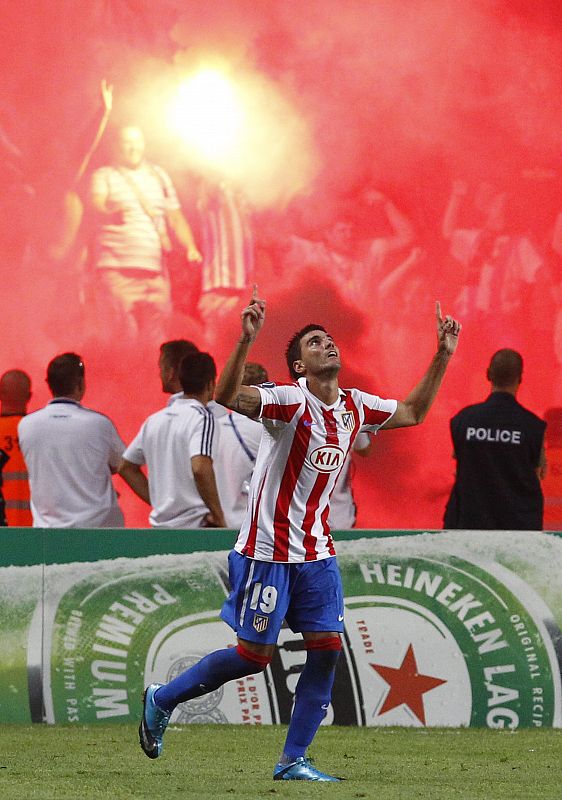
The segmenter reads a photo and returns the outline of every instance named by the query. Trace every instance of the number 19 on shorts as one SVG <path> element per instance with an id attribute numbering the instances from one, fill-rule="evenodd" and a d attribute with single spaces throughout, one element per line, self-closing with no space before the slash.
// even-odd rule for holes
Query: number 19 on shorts
<path id="1" fill-rule="evenodd" d="M 254 586 L 251 597 L 249 608 L 254 611 L 258 610 L 265 614 L 269 614 L 274 611 L 277 603 L 278 593 L 277 589 L 273 586 L 268 585 L 262 588 L 262 584 L 258 582 Z"/>

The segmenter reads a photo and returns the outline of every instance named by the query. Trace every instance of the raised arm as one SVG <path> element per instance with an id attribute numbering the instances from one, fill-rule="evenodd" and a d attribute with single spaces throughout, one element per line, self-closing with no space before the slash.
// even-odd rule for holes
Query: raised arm
<path id="1" fill-rule="evenodd" d="M 426 259 L 427 255 L 421 248 L 417 247 L 412 249 L 406 259 L 380 281 L 378 289 L 380 299 L 386 301 L 391 293 L 403 286 L 402 282 L 405 276 L 413 270 L 421 267 Z"/>
<path id="2" fill-rule="evenodd" d="M 372 206 L 379 205 L 382 209 L 392 230 L 392 234 L 384 238 L 384 245 L 386 252 L 404 248 L 412 243 L 415 233 L 413 225 L 406 215 L 397 208 L 392 201 L 381 192 L 374 189 L 370 189 L 365 192 L 364 197 L 368 205 Z M 380 239 L 376 239 L 375 242 L 380 242 Z"/>
<path id="3" fill-rule="evenodd" d="M 448 315 L 443 320 L 440 304 L 437 300 L 436 305 L 437 339 L 438 343 L 437 351 L 432 360 L 427 371 L 420 381 L 409 394 L 403 402 L 398 402 L 398 406 L 394 415 L 384 427 L 389 428 L 407 427 L 420 424 L 426 416 L 437 394 L 450 359 L 456 349 L 461 328 L 460 323 Z"/>
<path id="4" fill-rule="evenodd" d="M 89 166 L 92 156 L 97 148 L 105 131 L 113 106 L 113 85 L 107 83 L 106 79 L 102 79 L 100 86 L 100 91 L 103 104 L 103 114 L 93 140 L 80 165 L 77 171 L 74 181 L 75 186 L 80 182 Z"/>
<path id="5" fill-rule="evenodd" d="M 112 108 L 113 86 L 107 84 L 104 78 L 101 83 L 101 93 L 104 111 L 93 139 L 76 172 L 73 176 L 69 187 L 63 194 L 58 225 L 54 227 L 51 233 L 52 238 L 46 242 L 46 247 L 49 257 L 58 263 L 67 257 L 76 241 L 83 217 L 83 204 L 78 191 L 78 187 L 88 168 L 92 157 L 97 148 L 106 128 Z"/>
<path id="6" fill-rule="evenodd" d="M 263 324 L 265 316 L 265 301 L 257 298 L 257 286 L 254 286 L 251 302 L 243 311 L 241 315 L 241 335 L 230 355 L 228 360 L 220 375 L 215 392 L 215 401 L 227 407 L 253 419 L 258 417 L 261 406 L 261 399 L 259 391 L 254 387 L 242 386 L 244 368 L 249 351 Z"/>
<path id="7" fill-rule="evenodd" d="M 387 199 L 384 208 L 389 223 L 393 230 L 393 235 L 387 238 L 387 247 L 389 251 L 394 250 L 401 249 L 411 244 L 414 238 L 414 229 L 412 224 L 405 214 L 400 211 L 391 201 Z"/>

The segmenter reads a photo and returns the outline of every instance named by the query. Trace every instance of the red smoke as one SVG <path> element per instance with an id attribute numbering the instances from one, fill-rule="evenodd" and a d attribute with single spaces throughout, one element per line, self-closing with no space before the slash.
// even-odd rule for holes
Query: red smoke
<path id="1" fill-rule="evenodd" d="M 174 144 L 162 124 L 164 104 L 180 71 L 208 56 L 221 56 L 235 75 L 253 76 L 273 122 L 255 152 L 267 161 L 268 148 L 283 155 L 274 172 L 250 183 L 250 170 L 239 169 L 235 179 L 261 207 L 254 226 L 258 244 L 258 280 L 269 301 L 268 322 L 255 354 L 276 378 L 285 379 L 283 344 L 294 330 L 310 320 L 326 323 L 341 343 L 346 365 L 341 384 L 355 383 L 380 395 L 402 397 L 423 372 L 433 349 L 433 299 L 440 299 L 449 312 L 462 280 L 441 236 L 441 224 L 453 179 L 463 179 L 471 187 L 458 224 L 468 228 L 481 226 L 486 183 L 510 194 L 508 226 L 529 236 L 542 253 L 560 206 L 562 111 L 559 71 L 562 49 L 558 2 L 495 2 L 338 0 L 196 1 L 92 0 L 88 3 L 31 1 L 4 4 L 0 23 L 4 68 L 0 91 L 1 269 L 4 302 L 1 371 L 15 366 L 28 370 L 34 381 L 33 409 L 48 399 L 43 380 L 47 360 L 62 350 L 83 351 L 89 373 L 86 403 L 111 415 L 128 441 L 146 415 L 163 403 L 154 355 L 152 363 L 116 348 L 100 352 L 85 334 L 78 276 L 68 262 L 63 269 L 47 259 L 44 246 L 56 225 L 60 200 L 80 160 L 90 118 L 95 114 L 101 77 L 115 83 L 114 125 L 133 120 L 146 130 L 150 158 L 171 171 L 188 215 L 195 219 L 194 186 L 203 177 Z M 539 413 L 559 402 L 559 372 L 551 343 L 556 308 L 546 298 L 543 310 L 522 302 L 508 329 L 482 332 L 467 322 L 460 350 L 429 420 L 419 429 L 378 435 L 374 455 L 358 468 L 359 524 L 366 527 L 438 527 L 453 470 L 447 420 L 459 408 L 486 396 L 485 369 L 491 352 L 503 345 L 521 347 L 527 364 L 520 400 Z M 282 266 L 282 253 L 291 234 L 317 241 L 338 215 L 354 217 L 358 251 L 368 238 L 389 234 L 387 219 L 363 202 L 367 186 L 383 191 L 415 227 L 415 242 L 429 253 L 414 293 L 410 282 L 383 303 L 365 292 L 363 312 L 346 304 L 326 275 L 287 275 Z M 236 332 L 237 313 L 210 333 L 180 314 L 171 323 L 170 336 L 187 335 L 223 361 Z M 145 525 L 146 512 L 122 487 L 128 525 Z M 106 136 L 91 166 L 106 162 L 109 150 Z M 260 199 L 256 188 L 281 185 Z M 371 345 L 373 330 L 389 343 Z"/>

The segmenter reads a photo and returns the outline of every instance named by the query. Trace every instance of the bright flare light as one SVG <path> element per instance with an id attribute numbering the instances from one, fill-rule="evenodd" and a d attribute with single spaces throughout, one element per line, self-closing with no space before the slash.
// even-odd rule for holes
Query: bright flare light
<path id="1" fill-rule="evenodd" d="M 189 147 L 203 160 L 216 163 L 228 158 L 238 146 L 244 117 L 242 104 L 235 86 L 224 74 L 212 69 L 203 69 L 181 83 L 177 97 L 170 108 L 170 123 Z"/>

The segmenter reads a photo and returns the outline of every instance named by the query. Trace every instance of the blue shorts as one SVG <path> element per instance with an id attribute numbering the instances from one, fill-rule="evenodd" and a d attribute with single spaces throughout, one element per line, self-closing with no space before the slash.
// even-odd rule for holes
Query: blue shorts
<path id="1" fill-rule="evenodd" d="M 248 558 L 232 550 L 229 556 L 229 575 L 231 590 L 221 610 L 221 617 L 236 633 L 239 638 L 259 644 L 275 644 L 284 619 L 294 632 L 343 632 L 344 609 L 342 583 L 338 565 L 335 557 L 303 563 L 284 563 L 259 561 Z"/>

